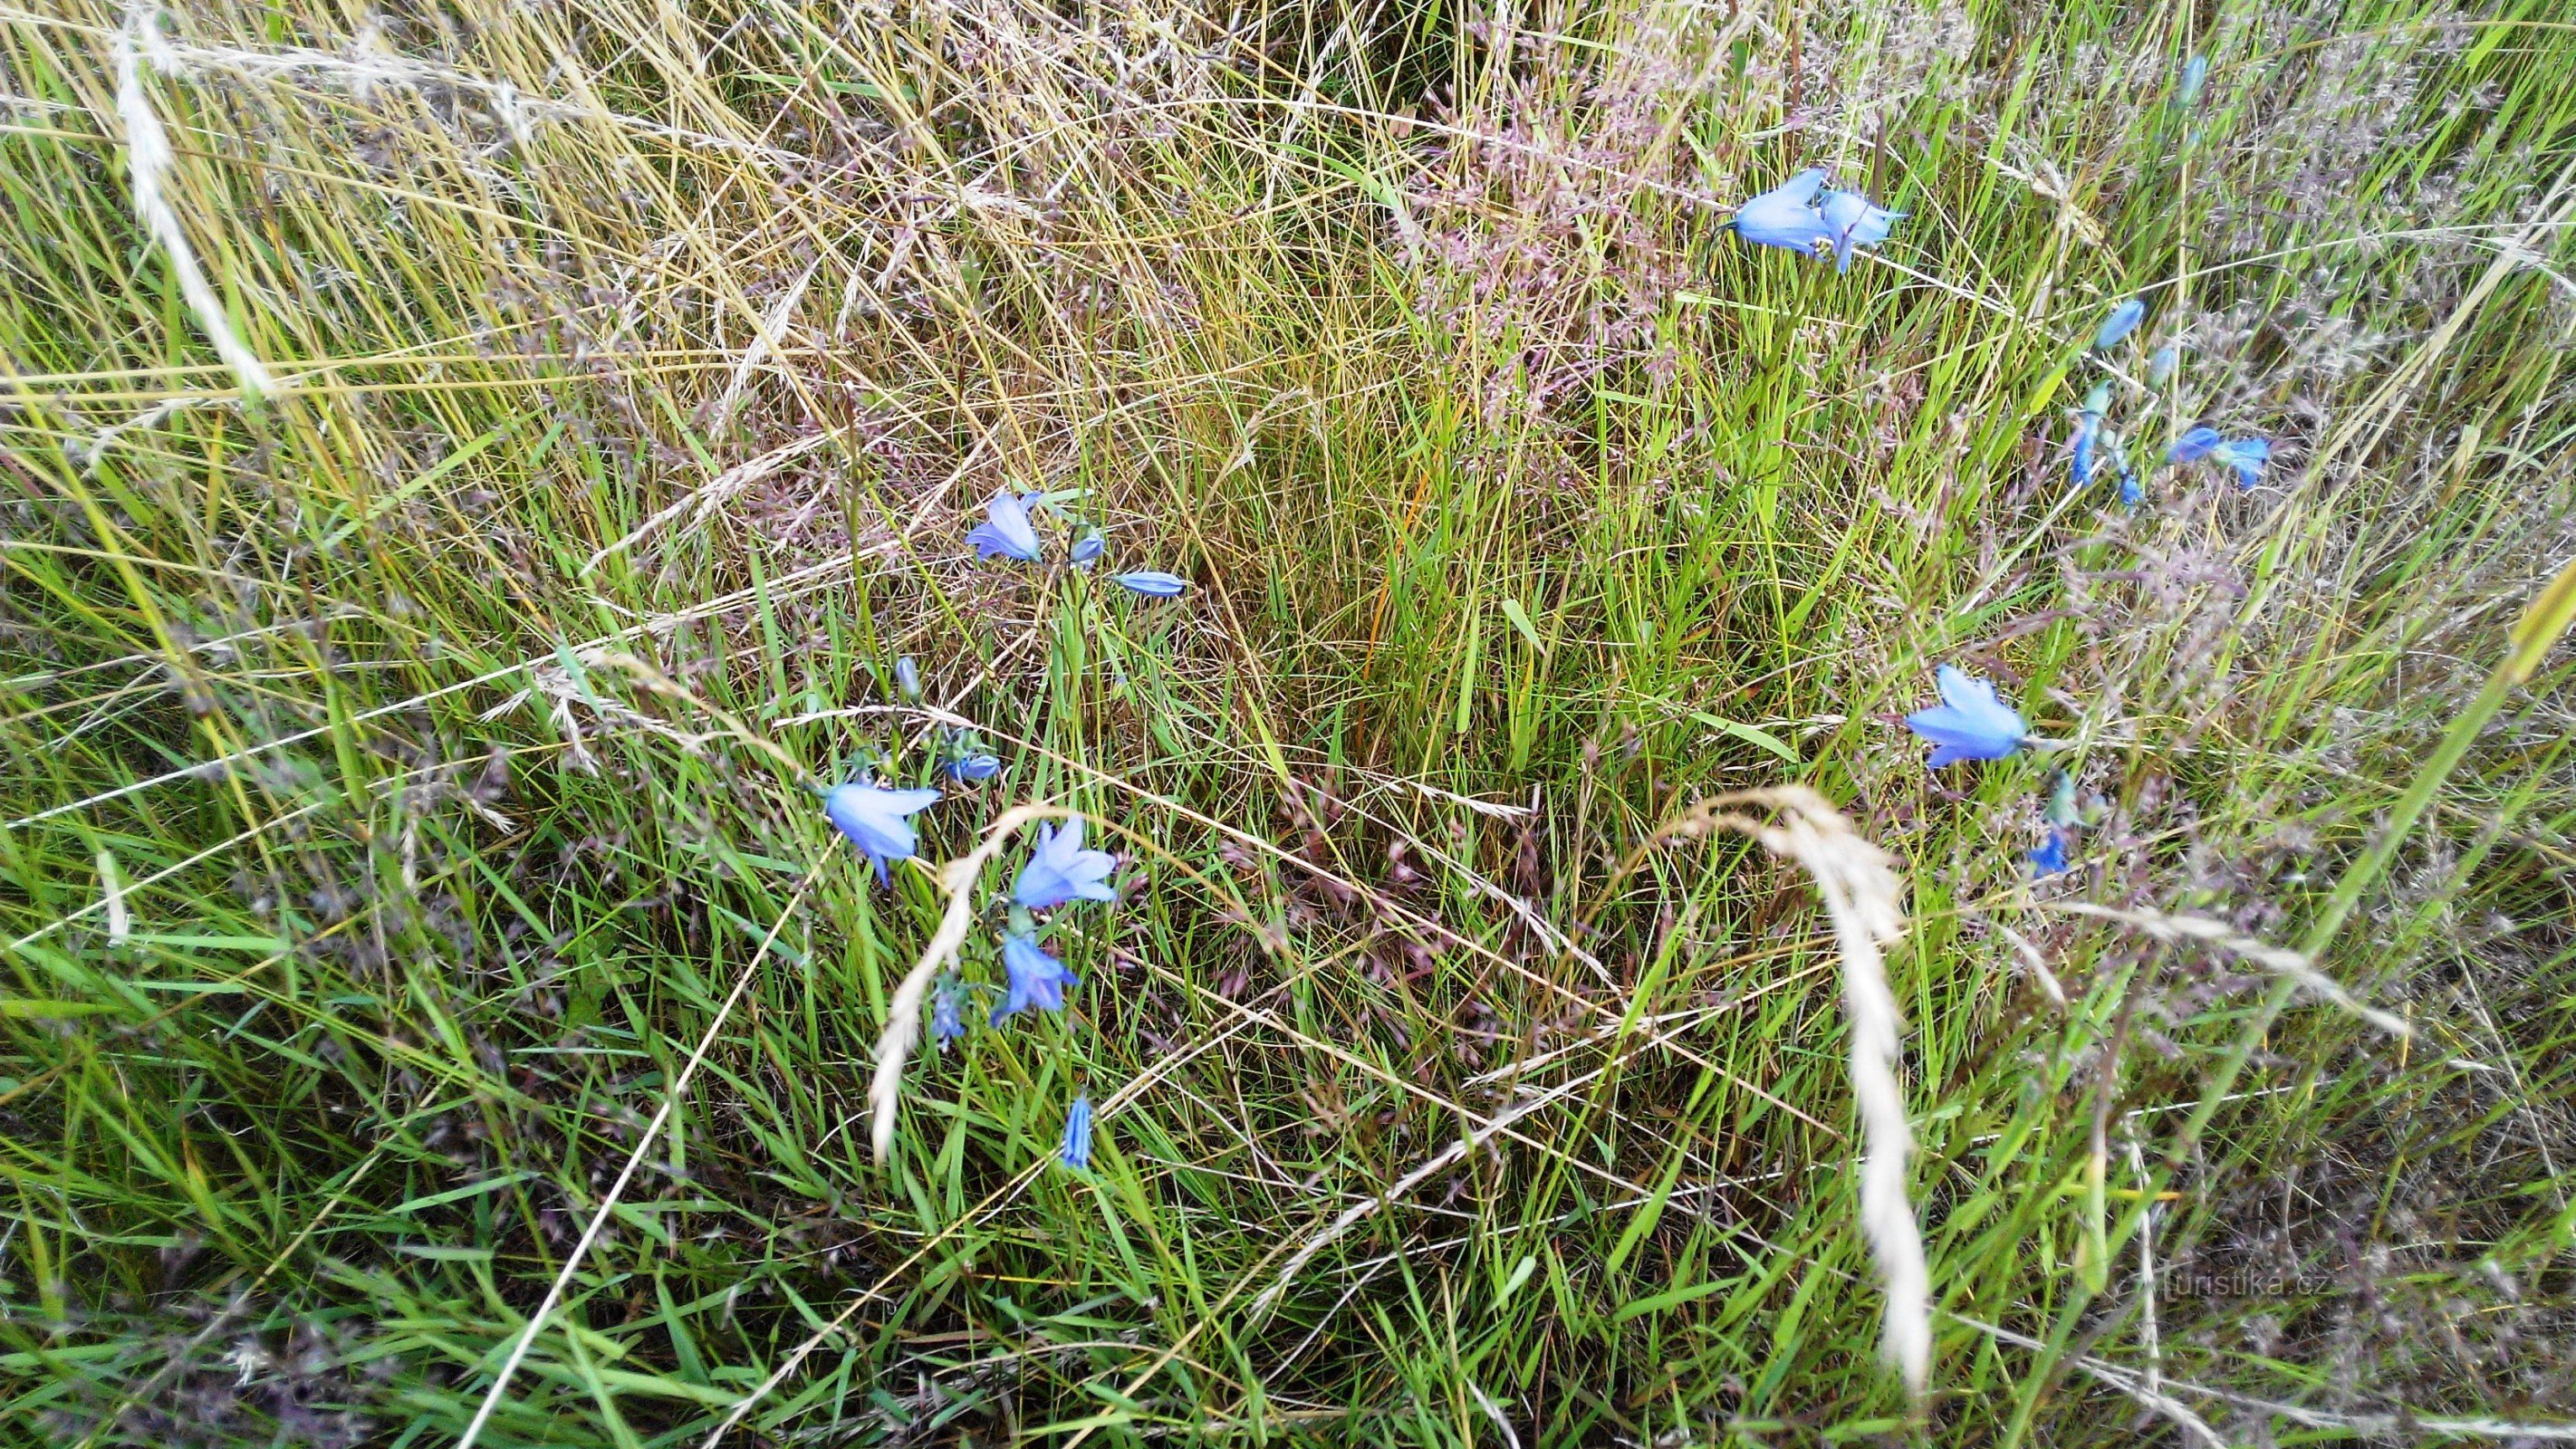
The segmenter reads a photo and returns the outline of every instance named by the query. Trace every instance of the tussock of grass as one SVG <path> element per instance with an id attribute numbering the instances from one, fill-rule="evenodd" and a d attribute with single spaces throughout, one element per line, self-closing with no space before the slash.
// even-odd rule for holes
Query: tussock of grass
<path id="1" fill-rule="evenodd" d="M 2576 721 L 2543 587 L 2576 553 L 2570 342 L 2576 43 L 2546 3 L 2076 10 L 1971 4 L 1113 11 L 965 3 L 126 8 L 0 8 L 6 487 L 0 494 L 0 1385 L 10 1443 L 594 1444 L 988 1441 L 2223 1443 L 2534 1436 L 2576 1422 L 2567 1329 Z M 1007 766 L 921 815 L 925 862 L 967 857 L 1014 805 L 1083 814 L 1131 864 L 1123 902 L 1059 921 L 1072 1007 L 905 1057 L 899 1107 L 870 1122 L 871 1077 L 923 959 L 990 981 L 1003 848 L 964 896 L 915 871 L 878 890 L 808 792 L 879 762 L 910 779 L 963 727 Z M 1904 940 L 1846 930 L 1752 841 L 1662 849 L 1702 800 L 1813 790 L 1903 881 Z M 1813 163 L 1910 214 L 1849 276 L 1728 235 L 1732 204 Z M 1116 566 L 1188 574 L 1186 599 L 1148 607 L 1088 572 L 978 566 L 962 535 L 1003 485 L 1107 527 Z M 1942 661 L 1994 680 L 2058 748 L 1928 776 L 1900 722 Z M 2067 486 L 2072 414 L 2102 377 L 2147 504 Z M 2151 463 L 2197 422 L 2275 440 L 2265 487 Z M 1920 1398 L 1879 1360 L 1890 1281 L 1930 1309 Z M 2029 877 L 2059 767 L 2082 819 L 2067 876 Z M 1098 1104 L 1089 1173 L 1052 1165 L 1074 1094 Z M 1845 1010 L 1854 942 L 1884 948 L 1885 1001 Z M 2088 355 L 2102 313 L 2133 294 L 2150 308 L 2133 342 Z M 1909 1203 L 1928 1287 L 1887 1254 Z"/>

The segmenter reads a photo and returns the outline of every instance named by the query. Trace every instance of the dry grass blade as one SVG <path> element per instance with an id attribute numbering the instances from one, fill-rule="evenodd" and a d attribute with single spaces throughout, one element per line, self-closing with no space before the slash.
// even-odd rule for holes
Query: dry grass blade
<path id="1" fill-rule="evenodd" d="M 1849 1069 L 1864 1136 L 1861 1197 L 1862 1225 L 1878 1265 L 1885 1297 L 1881 1351 L 1917 1396 L 1927 1387 L 1931 1347 L 1928 1268 L 1909 1191 L 1906 1160 L 1912 1140 L 1896 1068 L 1901 1052 L 1901 1017 L 1886 978 L 1882 950 L 1902 938 L 1900 882 L 1888 854 L 1860 836 L 1826 798 L 1804 786 L 1790 785 L 1727 794 L 1700 801 L 1628 857 L 1617 874 L 1623 877 L 1660 844 L 1722 829 L 1746 836 L 1773 854 L 1803 866 L 1815 882 L 1834 930 L 1851 1033 Z M 1742 806 L 1772 809 L 1778 820 L 1770 823 L 1738 812 Z"/>
<path id="2" fill-rule="evenodd" d="M 2137 909 L 2122 909 L 2081 902 L 2047 903 L 2046 909 L 2118 922 L 2166 943 L 2196 942 L 2244 960 L 2294 983 L 2392 1036 L 2412 1036 L 2412 1028 L 2400 1017 L 2365 1005 L 2315 966 L 2307 955 L 2253 938 L 2210 918 Z"/>
<path id="3" fill-rule="evenodd" d="M 238 336 L 205 274 L 165 191 L 176 153 L 143 85 L 142 62 L 149 55 L 158 67 L 168 48 L 159 33 L 159 8 L 148 1 L 131 6 L 116 43 L 117 109 L 127 135 L 129 171 L 135 212 L 145 229 L 167 255 L 193 316 L 248 395 L 264 395 L 273 385 L 268 369 Z"/>

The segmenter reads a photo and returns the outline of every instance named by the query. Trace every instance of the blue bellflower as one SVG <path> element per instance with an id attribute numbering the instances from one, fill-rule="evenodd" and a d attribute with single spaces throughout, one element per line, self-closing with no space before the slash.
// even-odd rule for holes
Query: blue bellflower
<path id="1" fill-rule="evenodd" d="M 1089 1170 L 1093 1127 L 1093 1109 L 1086 1094 L 1076 1096 L 1068 1110 L 1059 1157 L 1065 1166 L 1077 1172 L 1085 1172 Z"/>
<path id="2" fill-rule="evenodd" d="M 2043 878 L 2063 873 L 2069 869 L 2068 855 L 2069 833 L 2062 829 L 2051 829 L 2041 845 L 2027 852 L 2026 856 L 2036 876 Z"/>
<path id="3" fill-rule="evenodd" d="M 1990 760 L 2008 757 L 2021 750 L 2029 733 L 2019 713 L 2000 701 L 1991 683 L 1972 678 L 1946 663 L 1937 669 L 1937 682 L 1943 705 L 1909 714 L 1905 719 L 1910 730 L 1935 745 L 1928 766 L 1936 769 L 1963 760 Z"/>
<path id="4" fill-rule="evenodd" d="M 1084 823 L 1077 818 L 1054 830 L 1041 825 L 1032 855 L 1014 879 L 1012 901 L 1030 910 L 1050 909 L 1077 899 L 1114 903 L 1117 891 L 1106 882 L 1116 860 L 1109 852 L 1082 849 Z"/>
<path id="5" fill-rule="evenodd" d="M 990 1023 L 996 1026 L 1009 1017 L 1029 1008 L 1058 1012 L 1064 1008 L 1064 987 L 1079 985 L 1077 976 L 1028 937 L 1017 934 L 1004 934 L 1000 951 L 1007 978 L 1006 998 L 991 1013 Z"/>
<path id="6" fill-rule="evenodd" d="M 1894 222 L 1904 219 L 1906 213 L 1891 212 L 1876 205 L 1861 193 L 1835 190 L 1824 193 L 1821 215 L 1835 257 L 1837 273 L 1847 273 L 1856 247 L 1866 247 L 1874 249 L 1886 240 Z"/>
<path id="7" fill-rule="evenodd" d="M 906 817 L 940 800 L 940 793 L 933 789 L 886 789 L 864 781 L 837 786 L 825 794 L 824 806 L 830 821 L 863 852 L 873 865 L 880 883 L 888 882 L 887 863 L 911 857 L 918 837 Z"/>
<path id="8" fill-rule="evenodd" d="M 1023 562 L 1037 562 L 1041 556 L 1041 547 L 1028 513 L 1028 505 L 1043 495 L 1015 496 L 1006 489 L 996 493 L 987 505 L 987 522 L 972 529 L 966 538 L 984 558 L 1006 557 Z"/>
<path id="9" fill-rule="evenodd" d="M 2145 303 L 2140 299 L 2133 297 L 2118 304 L 2101 323 L 2093 340 L 2093 348 L 2108 351 L 2127 338 L 2137 327 L 2145 315 Z"/>
<path id="10" fill-rule="evenodd" d="M 2071 481 L 2078 488 L 2088 485 L 2096 470 L 2096 448 L 2101 439 L 2103 418 L 2109 402 L 2109 384 L 2105 382 L 2096 384 L 2087 394 L 2078 417 L 2076 429 L 2071 446 Z"/>
<path id="11" fill-rule="evenodd" d="M 1832 244 L 1833 237 L 1814 202 L 1827 174 L 1822 168 L 1809 168 L 1798 173 L 1775 189 L 1752 198 L 1740 206 L 1732 223 L 1738 235 L 1749 244 L 1785 248 L 1813 257 Z"/>
<path id="12" fill-rule="evenodd" d="M 2168 450 L 2168 463 L 2188 464 L 2206 459 L 2232 468 L 2237 474 L 2241 488 L 2250 489 L 2258 485 L 2270 453 L 2270 440 L 2260 437 L 2228 439 L 2205 424 L 2189 430 Z"/>
<path id="13" fill-rule="evenodd" d="M 2188 58 L 2183 68 L 2175 100 L 2179 107 L 2187 110 L 2196 105 L 2200 97 L 2207 77 L 2209 63 L 2206 55 L 2194 55 Z"/>
<path id="14" fill-rule="evenodd" d="M 2146 370 L 2147 383 L 2152 388 L 2161 390 L 2172 380 L 2179 363 L 2179 349 L 2177 345 L 2169 342 L 2158 349 L 2149 359 Z"/>
<path id="15" fill-rule="evenodd" d="M 963 986 L 952 977 L 942 979 L 934 989 L 932 1000 L 932 1016 L 930 1032 L 937 1049 L 943 1052 L 947 1043 L 964 1035 L 960 1009 L 963 996 Z"/>
<path id="16" fill-rule="evenodd" d="M 1142 596 L 1154 598 L 1169 598 L 1177 596 L 1187 588 L 1187 582 L 1173 574 L 1151 571 L 1136 571 L 1113 576 L 1115 582 Z"/>
<path id="17" fill-rule="evenodd" d="M 1072 563 L 1078 566 L 1085 566 L 1100 558 L 1105 551 L 1106 541 L 1100 530 L 1095 527 L 1086 530 L 1071 547 L 1069 556 Z"/>
<path id="18" fill-rule="evenodd" d="M 964 756 L 948 762 L 944 768 L 950 778 L 961 783 L 973 783 L 987 780 L 999 773 L 1002 767 L 997 757 L 987 753 L 978 753 Z"/>

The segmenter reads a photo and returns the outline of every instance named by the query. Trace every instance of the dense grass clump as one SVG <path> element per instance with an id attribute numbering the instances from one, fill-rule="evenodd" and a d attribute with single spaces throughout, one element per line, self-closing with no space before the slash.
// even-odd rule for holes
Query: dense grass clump
<path id="1" fill-rule="evenodd" d="M 0 1443 L 106 1445 L 1076 1442 L 2226 1444 L 2575 1434 L 2576 799 L 2567 626 L 2576 553 L 2576 33 L 2548 0 L 2137 7 L 1845 0 L 1459 10 L 1432 3 L 1224 11 L 957 1 L 41 4 L 0 13 L 0 360 L 0 945 Z M 1846 270 L 1735 235 L 1734 208 L 1811 165 L 1905 216 Z M 1945 664 L 1994 684 L 2039 743 L 1933 772 L 1907 726 Z M 814 793 L 864 776 L 943 792 L 883 887 Z M 1004 906 L 1034 830 L 1075 818 L 1118 860 L 1116 902 Z M 1038 932 L 1081 985 L 995 1025 L 1004 936 Z M 1931 1319 L 1922 1393 L 1881 1360 L 1906 1307 L 1904 1198 L 1920 1226 Z M 1040 563 L 980 560 L 965 535 L 995 493 L 1035 494 Z M 874 1156 L 869 1087 L 889 1017 L 930 1033 L 902 1066 L 887 1158 Z M 2258 481 L 2166 453 L 2200 426 L 2271 447 Z M 1873 985 L 1879 955 L 1904 1031 L 1892 1100 Z M 944 926 L 960 959 L 901 989 Z M 2096 328 L 2132 296 L 2144 321 L 2101 349 Z"/>

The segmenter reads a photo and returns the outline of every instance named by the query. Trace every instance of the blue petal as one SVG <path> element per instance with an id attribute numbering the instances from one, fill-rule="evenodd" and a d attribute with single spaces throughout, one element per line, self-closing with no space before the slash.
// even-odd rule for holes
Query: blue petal
<path id="1" fill-rule="evenodd" d="M 987 505 L 987 522 L 971 530 L 967 537 L 985 559 L 1000 556 L 1024 562 L 1036 562 L 1041 556 L 1040 546 L 1027 512 L 1027 501 L 1042 495 L 1015 496 L 1007 490 L 996 492 Z"/>
<path id="2" fill-rule="evenodd" d="M 2250 490 L 2258 486 L 2270 455 L 2270 442 L 2267 438 L 2255 437 L 2224 442 L 2210 451 L 2209 457 L 2236 470 L 2241 488 Z"/>
<path id="3" fill-rule="evenodd" d="M 2179 360 L 2179 348 L 2174 344 L 2168 343 L 2156 351 L 2151 357 L 2147 366 L 2147 381 L 2151 387 L 2161 389 L 2170 381 L 2178 366 Z"/>
<path id="4" fill-rule="evenodd" d="M 926 789 L 888 790 L 863 781 L 838 786 L 825 794 L 825 812 L 832 823 L 868 857 L 882 883 L 888 879 L 887 863 L 911 857 L 918 837 L 906 818 L 940 799 L 939 791 Z"/>
<path id="5" fill-rule="evenodd" d="M 1077 565 L 1086 565 L 1098 559 L 1105 551 L 1105 538 L 1097 528 L 1088 530 L 1075 542 L 1070 551 L 1070 561 Z"/>
<path id="6" fill-rule="evenodd" d="M 2193 55 L 2185 62 L 2175 102 L 2182 108 L 2189 109 L 2197 103 L 2205 83 L 2209 64 L 2206 55 Z"/>
<path id="7" fill-rule="evenodd" d="M 1836 190 L 1824 193 L 1820 215 L 1835 254 L 1838 272 L 1847 272 L 1856 247 L 1877 247 L 1886 240 L 1894 223 L 1906 214 L 1890 212 L 1875 205 L 1860 193 Z"/>
<path id="8" fill-rule="evenodd" d="M 2100 415 L 2087 411 L 2079 415 L 2071 447 L 2071 482 L 2079 488 L 2088 484 L 2096 465 L 2094 454 L 2100 423 Z"/>
<path id="9" fill-rule="evenodd" d="M 1990 683 L 1971 678 L 1950 665 L 1941 665 L 1936 674 L 1943 705 L 1909 714 L 1905 722 L 1914 733 L 1937 746 L 1929 761 L 1936 768 L 1964 760 L 2002 759 L 2020 751 L 2028 734 L 2020 714 L 1998 700 Z"/>
<path id="10" fill-rule="evenodd" d="M 2065 872 L 2069 867 L 2067 855 L 2068 834 L 2062 830 L 2051 830 L 2041 845 L 2027 852 L 2027 856 L 2037 876 L 2042 878 Z"/>
<path id="11" fill-rule="evenodd" d="M 2094 349 L 2107 351 L 2129 336 L 2141 322 L 2145 314 L 2145 305 L 2142 300 L 2133 297 L 2122 302 L 2114 308 L 2100 325 L 2093 341 Z"/>
<path id="12" fill-rule="evenodd" d="M 999 773 L 1002 763 L 991 754 L 976 754 L 949 762 L 945 768 L 951 778 L 961 782 L 982 782 Z"/>

